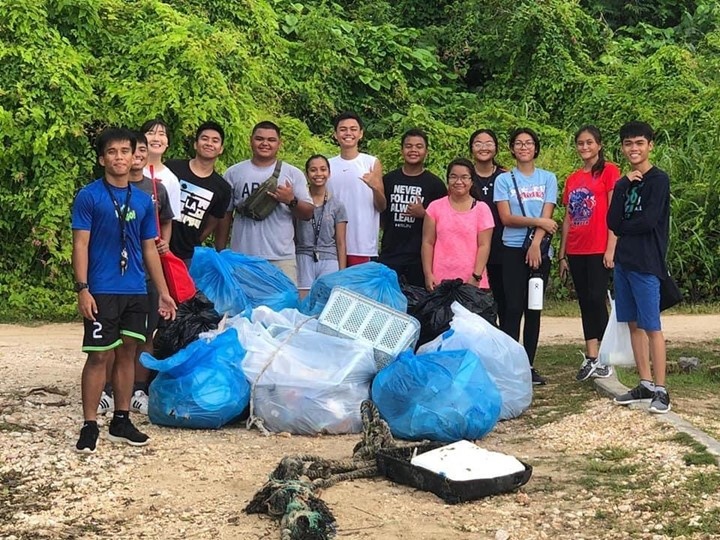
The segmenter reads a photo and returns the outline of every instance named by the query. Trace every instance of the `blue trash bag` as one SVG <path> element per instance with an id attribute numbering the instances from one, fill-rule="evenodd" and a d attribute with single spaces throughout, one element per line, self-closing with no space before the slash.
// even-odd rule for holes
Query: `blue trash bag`
<path id="1" fill-rule="evenodd" d="M 455 301 L 451 306 L 453 317 L 450 323 L 450 329 L 432 341 L 418 348 L 418 354 L 449 350 L 468 349 L 476 353 L 499 391 L 502 399 L 500 420 L 512 419 L 521 415 L 531 405 L 533 394 L 530 367 L 527 354 L 522 345 L 488 322 L 485 318 L 470 311 Z"/>
<path id="2" fill-rule="evenodd" d="M 149 387 L 149 419 L 155 424 L 177 427 L 209 429 L 217 429 L 239 416 L 249 404 L 251 390 L 240 364 L 246 352 L 240 344 L 236 329 L 229 329 L 208 342 L 199 339 L 166 360 L 157 360 L 147 353 L 142 354 L 140 360 L 144 367 L 160 372 Z"/>
<path id="3" fill-rule="evenodd" d="M 320 314 L 328 301 L 333 288 L 338 285 L 402 312 L 407 312 L 407 299 L 401 291 L 396 272 L 383 264 L 372 262 L 362 264 L 350 267 L 318 278 L 313 284 L 308 296 L 301 304 L 300 311 L 307 315 L 314 316 Z"/>
<path id="4" fill-rule="evenodd" d="M 267 306 L 277 312 L 285 308 L 297 308 L 299 304 L 298 290 L 291 280 L 280 270 L 264 259 L 226 250 L 219 253 L 211 248 L 197 247 L 194 253 L 190 273 L 196 285 L 214 304 L 217 311 L 222 314 L 227 313 L 231 315 L 246 314 L 257 306 Z"/>
<path id="5" fill-rule="evenodd" d="M 499 418 L 501 407 L 501 397 L 496 385 L 490 378 L 477 355 L 467 349 L 416 355 L 409 351 L 402 352 L 397 360 L 379 372 L 372 384 L 372 397 L 381 415 L 388 423 L 393 435 L 402 439 L 453 442 L 464 439 L 473 440 L 481 438 L 492 430 Z"/>

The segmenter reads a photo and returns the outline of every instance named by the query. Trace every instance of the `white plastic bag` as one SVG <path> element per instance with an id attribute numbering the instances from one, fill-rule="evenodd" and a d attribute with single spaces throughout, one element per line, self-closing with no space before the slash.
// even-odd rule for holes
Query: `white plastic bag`
<path id="1" fill-rule="evenodd" d="M 599 364 L 608 365 L 634 367 L 635 365 L 634 355 L 632 349 L 629 328 L 627 322 L 618 322 L 616 312 L 615 301 L 608 290 L 608 296 L 611 306 L 611 310 L 608 323 L 602 339 L 599 351 Z"/>
<path id="2" fill-rule="evenodd" d="M 468 349 L 477 354 L 490 377 L 496 385 L 502 398 L 500 420 L 511 419 L 519 416 L 530 406 L 532 399 L 532 385 L 530 367 L 527 354 L 521 345 L 478 315 L 474 314 L 457 302 L 452 303 L 453 316 L 449 330 L 418 349 L 418 354 L 444 350 Z"/>
<path id="3" fill-rule="evenodd" d="M 321 432 L 334 434 L 357 433 L 363 429 L 360 408 L 361 401 L 369 398 L 371 381 L 376 373 L 373 350 L 371 346 L 337 337 L 317 333 L 304 327 L 283 326 L 281 314 L 271 317 L 265 312 L 256 323 L 242 317 L 232 318 L 227 324 L 237 329 L 240 342 L 246 352 L 242 368 L 249 382 L 255 385 L 253 406 L 255 416 L 262 419 L 264 427 L 270 431 L 312 435 Z"/>

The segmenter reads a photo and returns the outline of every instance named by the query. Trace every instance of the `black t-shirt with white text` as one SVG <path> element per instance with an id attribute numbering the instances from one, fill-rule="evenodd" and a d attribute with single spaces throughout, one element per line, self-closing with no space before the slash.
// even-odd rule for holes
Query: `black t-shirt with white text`
<path id="1" fill-rule="evenodd" d="M 213 172 L 209 177 L 199 177 L 191 171 L 188 160 L 170 160 L 164 164 L 178 177 L 181 189 L 180 204 L 180 219 L 173 220 L 173 228 L 170 245 L 170 249 L 174 254 L 183 259 L 192 259 L 195 247 L 200 245 L 200 236 L 210 216 L 222 219 L 225 215 L 231 196 L 231 188 L 219 173 Z"/>
<path id="2" fill-rule="evenodd" d="M 447 188 L 440 178 L 428 171 L 416 176 L 407 176 L 401 168 L 389 172 L 383 177 L 387 207 L 382 214 L 383 231 L 382 244 L 379 260 L 384 263 L 398 265 L 419 264 L 422 239 L 423 220 L 406 215 L 407 206 L 417 200 L 422 201 L 423 207 L 427 208 L 430 203 L 447 195 Z"/>

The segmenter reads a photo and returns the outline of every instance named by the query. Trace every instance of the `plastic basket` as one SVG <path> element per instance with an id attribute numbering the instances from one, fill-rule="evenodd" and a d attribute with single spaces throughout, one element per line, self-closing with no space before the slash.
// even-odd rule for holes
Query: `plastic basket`
<path id="1" fill-rule="evenodd" d="M 404 350 L 415 346 L 420 332 L 420 323 L 410 316 L 342 287 L 334 287 L 326 304 L 319 318 L 318 331 L 322 333 L 356 340 L 369 344 L 374 348 L 375 360 L 378 369 L 382 369 L 390 363 Z"/>
<path id="2" fill-rule="evenodd" d="M 378 473 L 397 483 L 433 493 L 448 503 L 453 504 L 513 491 L 526 484 L 532 475 L 532 467 L 524 462 L 525 470 L 517 473 L 490 479 L 459 481 L 454 481 L 426 469 L 412 465 L 410 461 L 415 449 L 419 455 L 445 445 L 441 443 L 427 443 L 419 445 L 407 447 L 380 449 L 376 455 Z"/>

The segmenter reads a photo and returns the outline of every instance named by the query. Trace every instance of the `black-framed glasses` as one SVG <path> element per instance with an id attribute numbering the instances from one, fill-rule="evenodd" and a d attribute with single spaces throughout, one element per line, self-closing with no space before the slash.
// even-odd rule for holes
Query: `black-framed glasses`
<path id="1" fill-rule="evenodd" d="M 535 146 L 535 142 L 531 140 L 527 140 L 529 141 L 515 141 L 512 145 L 516 148 L 532 148 Z"/>

